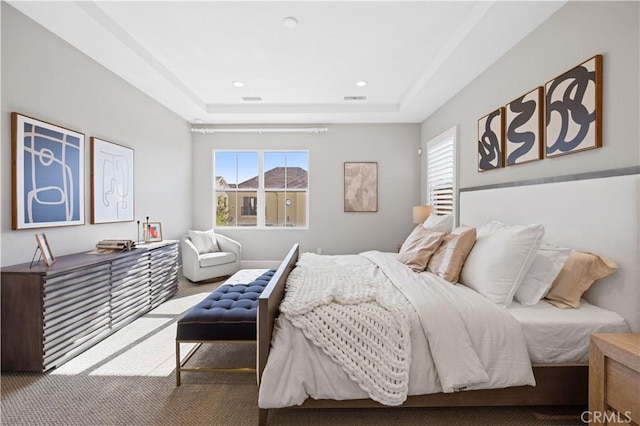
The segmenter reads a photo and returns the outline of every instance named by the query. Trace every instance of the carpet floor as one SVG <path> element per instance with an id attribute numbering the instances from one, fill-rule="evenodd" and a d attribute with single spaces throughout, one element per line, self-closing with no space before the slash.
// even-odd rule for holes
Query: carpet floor
<path id="1" fill-rule="evenodd" d="M 165 303 L 54 370 L 44 374 L 20 373 L 3 373 L 0 378 L 1 400 L 0 424 L 5 425 L 80 425 L 84 426 L 183 425 L 258 425 L 257 396 L 258 392 L 254 373 L 183 373 L 181 387 L 175 386 L 175 343 L 176 323 L 182 314 L 216 288 L 221 282 L 194 284 L 181 278 L 177 295 Z M 270 410 L 267 424 L 284 426 L 317 425 L 504 425 L 582 425 L 581 414 L 587 407 L 561 407 L 400 408 L 362 409 L 292 409 Z M 248 366 L 255 363 L 255 347 L 248 345 L 218 345 L 202 345 L 188 365 L 209 366 Z M 182 354 L 188 353 L 188 345 L 183 345 Z"/>

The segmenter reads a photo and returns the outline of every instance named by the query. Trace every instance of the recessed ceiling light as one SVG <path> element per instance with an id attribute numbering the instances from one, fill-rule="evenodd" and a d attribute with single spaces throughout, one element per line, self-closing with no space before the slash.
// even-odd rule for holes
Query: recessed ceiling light
<path id="1" fill-rule="evenodd" d="M 290 28 L 292 29 L 297 27 L 298 23 L 298 20 L 294 17 L 288 16 L 290 17 L 285 17 L 282 22 L 285 27 Z"/>
<path id="2" fill-rule="evenodd" d="M 234 81 L 233 84 L 234 86 L 239 88 L 244 87 L 244 83 L 240 81 Z"/>
<path id="3" fill-rule="evenodd" d="M 356 86 L 361 87 L 363 87 L 367 85 L 367 82 L 362 80 L 363 81 L 360 81 L 356 82 Z"/>

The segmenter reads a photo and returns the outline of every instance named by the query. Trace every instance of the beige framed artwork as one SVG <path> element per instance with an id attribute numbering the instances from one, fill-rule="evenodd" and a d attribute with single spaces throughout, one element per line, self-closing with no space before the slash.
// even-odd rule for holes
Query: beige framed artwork
<path id="1" fill-rule="evenodd" d="M 378 178 L 378 166 L 377 162 L 344 162 L 344 212 L 377 212 L 378 208 L 377 192 Z"/>

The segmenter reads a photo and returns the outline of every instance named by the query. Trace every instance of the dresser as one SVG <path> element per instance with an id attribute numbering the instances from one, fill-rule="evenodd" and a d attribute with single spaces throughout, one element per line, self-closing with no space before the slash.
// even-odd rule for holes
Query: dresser
<path id="1" fill-rule="evenodd" d="M 589 361 L 589 423 L 605 425 L 616 424 L 636 425 L 640 424 L 640 333 L 604 333 L 591 335 Z"/>
<path id="2" fill-rule="evenodd" d="M 79 253 L 58 257 L 53 265 L 47 267 L 40 263 L 31 268 L 29 263 L 4 267 L 1 271 L 1 362 L 3 371 L 19 371 L 44 372 L 60 365 L 168 299 L 176 293 L 178 288 L 178 241 L 171 240 L 139 246 L 131 250 L 107 254 Z"/>

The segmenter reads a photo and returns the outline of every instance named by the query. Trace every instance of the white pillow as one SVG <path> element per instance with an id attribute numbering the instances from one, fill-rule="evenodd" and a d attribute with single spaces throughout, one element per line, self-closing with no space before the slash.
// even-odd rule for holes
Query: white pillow
<path id="1" fill-rule="evenodd" d="M 516 292 L 515 299 L 524 305 L 529 306 L 536 305 L 549 291 L 555 279 L 560 272 L 571 252 L 571 248 L 565 248 L 555 247 L 543 244 L 538 251 L 530 268 L 524 278 L 522 283 Z"/>
<path id="2" fill-rule="evenodd" d="M 437 215 L 433 213 L 428 216 L 428 217 L 424 223 L 423 222 L 423 227 L 431 231 L 441 232 L 446 233 L 451 233 L 453 226 L 453 215 L 449 214 L 445 215 Z"/>
<path id="3" fill-rule="evenodd" d="M 475 290 L 497 304 L 506 306 L 511 303 L 516 292 L 531 265 L 542 242 L 544 231 L 543 225 L 519 225 L 509 226 L 496 221 L 490 221 L 478 227 L 476 242 L 468 256 L 461 272 L 459 282 Z"/>
<path id="4" fill-rule="evenodd" d="M 188 233 L 189 237 L 200 254 L 215 252 L 219 252 L 220 251 L 216 240 L 215 233 L 213 229 L 205 231 L 199 231 L 189 230 Z"/>

